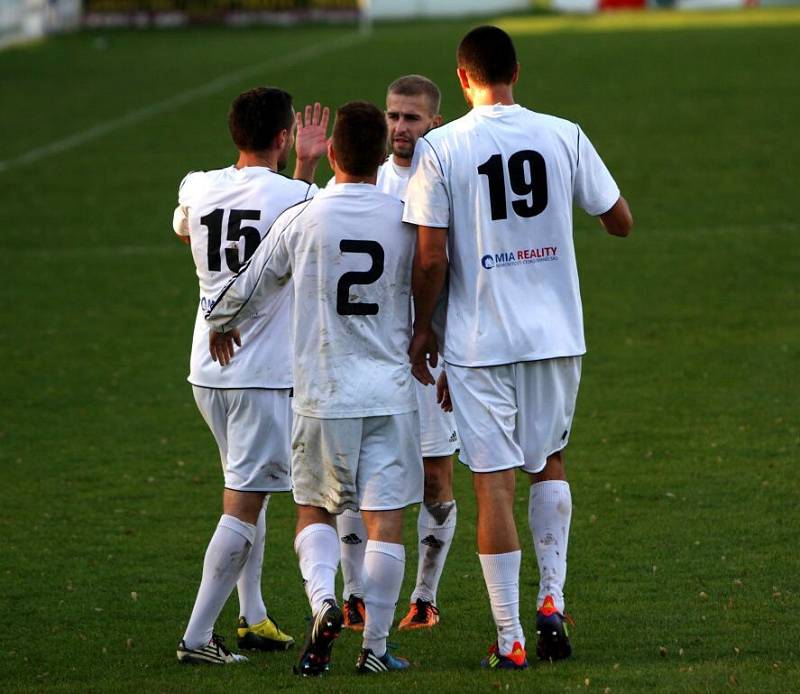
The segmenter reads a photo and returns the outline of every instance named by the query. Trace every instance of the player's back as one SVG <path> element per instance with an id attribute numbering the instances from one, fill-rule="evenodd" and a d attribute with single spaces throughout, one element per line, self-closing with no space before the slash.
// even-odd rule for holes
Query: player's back
<path id="1" fill-rule="evenodd" d="M 403 203 L 368 184 L 344 183 L 324 190 L 302 210 L 286 229 L 286 244 L 290 255 L 295 286 L 295 411 L 306 416 L 339 418 L 397 414 L 417 409 L 407 354 L 410 331 L 410 287 L 415 238 L 414 229 L 401 221 Z"/>
<path id="2" fill-rule="evenodd" d="M 582 133 L 576 124 L 556 117 L 536 113 L 515 105 L 478 106 L 464 117 L 432 131 L 416 144 L 448 191 L 449 201 L 449 255 L 451 264 L 445 358 L 449 361 L 469 367 L 581 354 L 585 351 L 577 270 L 572 239 L 572 199 L 586 207 L 579 179 Z M 415 173 L 410 184 L 406 219 L 423 223 L 431 215 L 417 203 L 420 188 L 431 184 Z"/>
<path id="3" fill-rule="evenodd" d="M 292 387 L 289 318 L 291 310 L 291 287 L 287 289 L 265 308 L 263 312 L 240 326 L 245 345 L 236 361 L 223 368 L 211 360 L 207 344 L 208 328 L 202 316 L 214 298 L 252 255 L 278 216 L 285 210 L 303 200 L 313 191 L 307 183 L 286 178 L 264 167 L 246 167 L 239 169 L 232 166 L 224 169 L 191 173 L 184 179 L 179 192 L 179 203 L 187 212 L 192 254 L 196 268 L 200 291 L 200 303 L 196 319 L 189 380 L 195 385 L 210 387 Z"/>

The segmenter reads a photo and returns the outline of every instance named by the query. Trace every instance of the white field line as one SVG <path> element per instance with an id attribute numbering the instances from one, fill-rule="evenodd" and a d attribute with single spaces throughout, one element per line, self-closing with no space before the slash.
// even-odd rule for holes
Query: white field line
<path id="1" fill-rule="evenodd" d="M 169 98 L 143 107 L 116 118 L 98 124 L 82 131 L 34 149 L 4 161 L 0 161 L 0 174 L 12 168 L 37 162 L 47 157 L 72 149 L 122 128 L 130 126 L 198 99 L 218 92 L 249 77 L 271 70 L 290 67 L 323 55 L 335 49 L 348 47 L 365 39 L 363 34 L 349 33 L 335 39 L 287 53 L 281 56 L 236 70 L 216 78 L 201 86 L 188 89 Z"/>

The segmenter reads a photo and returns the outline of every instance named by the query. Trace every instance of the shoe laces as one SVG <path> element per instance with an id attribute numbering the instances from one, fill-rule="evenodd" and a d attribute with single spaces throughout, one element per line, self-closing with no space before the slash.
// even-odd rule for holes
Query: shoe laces
<path id="1" fill-rule="evenodd" d="M 429 615 L 429 611 L 435 615 L 439 615 L 439 609 L 432 603 L 418 598 L 416 602 L 417 617 L 417 621 L 427 621 Z M 421 615 L 422 619 L 418 619 Z"/>
<path id="2" fill-rule="evenodd" d="M 226 646 L 224 637 L 216 633 L 212 633 L 211 643 L 214 643 L 221 652 L 226 655 L 231 655 L 230 650 Z"/>

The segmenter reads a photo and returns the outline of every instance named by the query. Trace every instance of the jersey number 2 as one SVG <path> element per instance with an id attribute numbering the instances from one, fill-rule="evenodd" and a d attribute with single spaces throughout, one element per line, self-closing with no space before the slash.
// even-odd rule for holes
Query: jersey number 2
<path id="1" fill-rule="evenodd" d="M 522 150 L 512 155 L 508 161 L 508 170 L 512 192 L 523 197 L 512 201 L 512 208 L 518 216 L 527 218 L 535 216 L 543 212 L 547 205 L 547 178 L 545 161 L 541 153 L 531 150 Z M 507 220 L 507 207 L 505 177 L 502 154 L 495 154 L 477 168 L 478 174 L 487 176 L 489 188 L 491 215 L 492 220 Z M 526 176 L 526 163 L 528 171 Z"/>
<path id="2" fill-rule="evenodd" d="M 342 275 L 337 285 L 337 297 L 336 310 L 339 315 L 374 315 L 378 313 L 380 306 L 376 303 L 350 302 L 350 287 L 354 285 L 364 285 L 376 282 L 384 272 L 384 250 L 378 242 L 366 240 L 341 240 L 339 246 L 341 253 L 356 253 L 369 255 L 373 263 L 368 271 L 349 271 Z"/>
<path id="3" fill-rule="evenodd" d="M 249 226 L 242 226 L 243 220 L 260 220 L 260 210 L 245 210 L 233 209 L 229 211 L 226 239 L 237 242 L 244 236 L 244 250 L 243 261 L 247 261 L 255 251 L 260 242 L 261 237 L 257 228 Z M 217 209 L 202 217 L 199 221 L 209 229 L 207 255 L 208 271 L 221 271 L 221 263 L 222 227 L 225 209 Z M 241 265 L 239 247 L 225 247 L 225 257 L 227 266 L 233 272 L 238 272 Z"/>

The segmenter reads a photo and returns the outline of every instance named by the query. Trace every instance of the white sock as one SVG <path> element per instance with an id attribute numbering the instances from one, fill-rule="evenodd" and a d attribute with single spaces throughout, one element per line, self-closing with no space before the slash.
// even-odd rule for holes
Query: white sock
<path id="1" fill-rule="evenodd" d="M 456 503 L 454 500 L 430 505 L 421 504 L 418 519 L 419 559 L 416 586 L 409 600 L 413 603 L 419 598 L 436 604 L 437 591 L 439 582 L 455 531 L 457 515 Z"/>
<path id="2" fill-rule="evenodd" d="M 547 594 L 552 595 L 556 608 L 563 613 L 564 609 L 563 590 L 566 578 L 567 566 L 567 550 L 572 508 L 571 494 L 569 484 L 565 481 L 554 480 L 541 482 L 531 485 L 529 501 L 529 522 L 539 567 L 540 581 L 537 608 L 541 606 Z"/>
<path id="3" fill-rule="evenodd" d="M 344 580 L 343 597 L 345 601 L 352 595 L 364 598 L 363 578 L 364 556 L 367 539 L 367 533 L 360 512 L 347 510 L 337 516 L 337 527 L 340 543 L 342 576 Z"/>
<path id="4" fill-rule="evenodd" d="M 313 616 L 318 613 L 325 599 L 335 599 L 335 578 L 338 568 L 340 555 L 338 537 L 335 529 L 331 526 L 324 523 L 315 523 L 305 527 L 295 538 L 294 547 L 299 559 L 300 568 Z"/>
<path id="5" fill-rule="evenodd" d="M 389 543 L 369 539 L 366 545 L 364 564 L 364 579 L 366 616 L 362 647 L 371 649 L 378 658 L 386 653 L 386 641 L 394 616 L 396 604 L 398 600 L 403 579 L 405 563 L 405 552 L 403 544 Z"/>
<path id="6" fill-rule="evenodd" d="M 509 553 L 479 555 L 493 615 L 497 628 L 499 652 L 503 655 L 511 654 L 515 641 L 525 647 L 525 640 L 519 617 L 519 576 L 521 561 L 521 551 L 517 550 Z"/>
<path id="7" fill-rule="evenodd" d="M 207 548 L 204 560 L 202 577 L 195 604 L 183 638 L 188 649 L 196 649 L 205 646 L 211 639 L 214 625 L 223 606 L 233 590 L 240 573 L 246 562 L 255 538 L 256 530 L 255 526 L 228 515 L 222 515 Z"/>
<path id="8" fill-rule="evenodd" d="M 245 617 L 249 625 L 257 624 L 266 619 L 267 611 L 263 599 L 261 581 L 266 535 L 266 510 L 270 496 L 267 495 L 255 526 L 256 532 L 251 552 L 237 582 L 238 597 L 240 606 L 240 615 Z"/>

